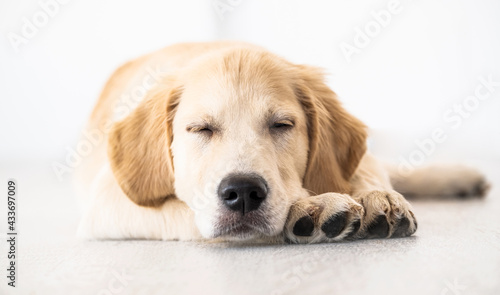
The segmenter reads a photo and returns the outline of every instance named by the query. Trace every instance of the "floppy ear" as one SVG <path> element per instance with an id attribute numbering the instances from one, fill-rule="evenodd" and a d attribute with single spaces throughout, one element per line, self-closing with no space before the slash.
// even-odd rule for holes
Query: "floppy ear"
<path id="1" fill-rule="evenodd" d="M 307 168 L 303 181 L 303 187 L 317 194 L 329 192 L 350 193 L 349 181 L 366 150 L 366 128 L 364 124 L 345 110 L 337 99 L 336 95 L 324 82 L 323 72 L 315 68 L 306 66 L 298 66 L 299 76 L 296 87 L 296 93 L 305 111 L 308 121 L 309 151 Z"/>
<path id="2" fill-rule="evenodd" d="M 131 114 L 121 121 L 116 123 L 109 134 L 108 149 L 108 155 L 112 170 L 116 179 L 124 193 L 135 203 L 142 206 L 159 206 L 168 198 L 174 196 L 174 183 L 173 164 L 170 147 L 173 138 L 172 129 L 173 116 L 181 94 L 181 88 L 170 88 L 150 92 Z"/>

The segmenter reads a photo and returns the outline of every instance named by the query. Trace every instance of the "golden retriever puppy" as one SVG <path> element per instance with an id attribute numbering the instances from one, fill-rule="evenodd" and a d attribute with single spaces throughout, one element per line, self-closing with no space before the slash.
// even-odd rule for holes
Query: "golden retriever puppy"
<path id="1" fill-rule="evenodd" d="M 335 94 L 324 82 L 322 72 L 314 67 L 293 64 L 257 46 L 235 42 L 215 42 L 174 45 L 127 63 L 111 76 L 93 112 L 85 133 L 103 133 L 102 137 L 78 171 L 83 214 L 79 230 L 80 236 L 93 239 L 114 239 L 137 238 L 170 240 L 219 239 L 230 240 L 282 240 L 294 243 L 327 242 L 361 238 L 382 238 L 411 236 L 417 229 L 417 222 L 410 204 L 392 187 L 389 174 L 366 150 L 366 126 L 342 107 Z M 481 174 L 466 168 L 459 176 L 464 186 L 460 191 L 469 194 L 485 191 L 485 184 Z M 426 194 L 459 193 L 450 182 L 441 175 L 440 183 L 445 185 L 433 191 L 426 188 Z M 418 193 L 414 178 L 409 193 Z M 411 181 L 399 176 L 398 181 L 402 186 Z"/>

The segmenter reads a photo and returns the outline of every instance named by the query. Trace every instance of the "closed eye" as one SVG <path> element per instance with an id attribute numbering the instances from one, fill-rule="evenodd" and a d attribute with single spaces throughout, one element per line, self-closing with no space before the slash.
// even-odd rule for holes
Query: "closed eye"
<path id="1" fill-rule="evenodd" d="M 208 125 L 192 125 L 186 127 L 186 130 L 191 133 L 196 133 L 203 134 L 211 136 L 213 134 L 214 130 L 214 128 Z"/>
<path id="2" fill-rule="evenodd" d="M 213 132 L 211 128 L 207 127 L 205 127 L 201 129 L 196 131 L 197 132 Z"/>
<path id="3" fill-rule="evenodd" d="M 293 127 L 294 127 L 294 123 L 292 121 L 288 120 L 285 120 L 281 121 L 277 121 L 272 124 L 271 128 L 273 129 L 282 130 L 289 129 Z"/>

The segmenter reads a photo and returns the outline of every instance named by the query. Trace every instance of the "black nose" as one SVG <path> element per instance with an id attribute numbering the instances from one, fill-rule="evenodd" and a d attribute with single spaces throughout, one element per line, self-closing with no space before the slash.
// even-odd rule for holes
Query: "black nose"
<path id="1" fill-rule="evenodd" d="M 254 210 L 258 209 L 260 205 L 267 196 L 267 187 L 265 181 L 260 177 L 255 175 L 240 174 L 236 175 L 231 175 L 224 178 L 221 182 L 218 189 L 218 194 L 225 206 L 234 211 L 239 211 L 244 214 Z"/>

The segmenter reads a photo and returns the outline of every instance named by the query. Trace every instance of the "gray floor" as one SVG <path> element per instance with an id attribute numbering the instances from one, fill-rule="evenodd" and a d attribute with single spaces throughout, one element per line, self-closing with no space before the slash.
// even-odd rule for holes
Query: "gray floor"
<path id="1" fill-rule="evenodd" d="M 500 294 L 500 175 L 491 162 L 481 166 L 493 184 L 493 189 L 485 200 L 453 201 L 413 201 L 419 224 L 417 234 L 411 238 L 380 240 L 368 240 L 346 243 L 310 245 L 247 245 L 146 241 L 122 241 L 82 242 L 73 238 L 79 216 L 68 179 L 57 181 L 49 165 L 42 163 L 26 165 L 7 163 L 0 168 L 0 176 L 17 178 L 19 185 L 19 272 L 16 291 L 7 286 L 4 271 L 0 277 L 0 294 L 437 294 Z M 6 242 L 0 243 L 0 266 L 3 271 L 6 265 Z M 5 203 L 0 204 L 0 220 L 5 220 Z M 0 228 L 5 238 L 5 229 L 3 223 Z"/>

